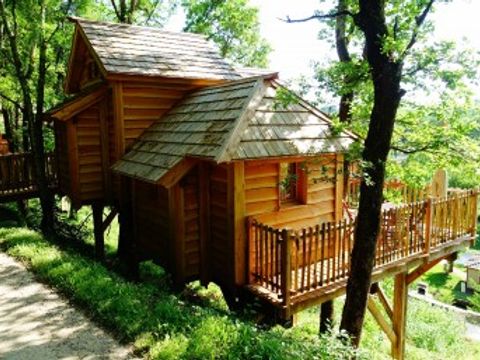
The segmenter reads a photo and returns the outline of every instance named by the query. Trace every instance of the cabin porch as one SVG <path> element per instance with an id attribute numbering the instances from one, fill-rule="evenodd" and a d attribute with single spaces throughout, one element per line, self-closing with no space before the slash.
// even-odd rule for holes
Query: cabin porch
<path id="1" fill-rule="evenodd" d="M 0 202 L 7 202 L 32 198 L 38 196 L 38 191 L 33 169 L 34 165 L 33 154 L 29 152 L 25 153 L 15 153 L 0 155 Z M 57 185 L 57 171 L 55 153 L 49 153 L 45 155 L 45 171 L 49 185 L 51 189 L 56 189 Z"/>
<path id="2" fill-rule="evenodd" d="M 282 217 L 280 213 L 270 213 L 247 218 L 248 238 L 248 282 L 247 289 L 276 308 L 280 318 L 287 320 L 296 312 L 342 295 L 345 291 L 350 269 L 350 255 L 353 245 L 355 226 L 355 219 L 344 219 L 338 222 L 329 222 L 321 224 L 313 223 L 309 226 L 292 227 L 285 223 L 280 227 L 274 225 L 275 219 Z M 476 235 L 476 213 L 478 192 L 468 191 L 460 193 L 452 194 L 444 198 L 430 198 L 424 201 L 395 206 L 390 206 L 382 211 L 381 229 L 378 241 L 373 276 L 373 282 L 401 273 L 405 274 L 412 268 L 426 266 L 450 255 L 471 244 Z M 295 223 L 293 215 L 291 223 Z"/>

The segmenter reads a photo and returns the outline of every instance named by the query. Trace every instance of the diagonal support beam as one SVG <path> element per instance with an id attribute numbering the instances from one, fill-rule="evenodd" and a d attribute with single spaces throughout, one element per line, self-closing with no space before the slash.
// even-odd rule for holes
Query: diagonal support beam
<path id="1" fill-rule="evenodd" d="M 109 213 L 105 219 L 102 224 L 102 231 L 105 232 L 106 230 L 110 225 L 118 213 L 118 211 L 116 208 L 112 208 L 110 213 Z"/>
<path id="2" fill-rule="evenodd" d="M 370 295 L 368 299 L 367 307 L 370 312 L 380 327 L 388 337 L 392 344 L 396 344 L 397 340 L 397 336 L 394 331 L 393 328 L 387 321 L 376 304 L 372 296 Z"/>
<path id="3" fill-rule="evenodd" d="M 439 263 L 440 261 L 444 259 L 443 257 L 428 263 L 425 263 L 419 266 L 414 270 L 407 275 L 406 279 L 407 285 L 409 285 L 419 277 Z"/>

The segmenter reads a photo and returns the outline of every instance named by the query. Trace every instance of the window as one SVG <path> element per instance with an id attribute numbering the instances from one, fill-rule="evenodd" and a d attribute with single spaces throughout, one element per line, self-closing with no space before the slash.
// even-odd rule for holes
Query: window
<path id="1" fill-rule="evenodd" d="M 288 205 L 289 204 L 300 204 L 305 203 L 305 195 L 304 186 L 305 184 L 304 177 L 305 179 L 304 172 L 300 163 L 291 162 L 287 163 L 280 163 L 280 204 Z"/>

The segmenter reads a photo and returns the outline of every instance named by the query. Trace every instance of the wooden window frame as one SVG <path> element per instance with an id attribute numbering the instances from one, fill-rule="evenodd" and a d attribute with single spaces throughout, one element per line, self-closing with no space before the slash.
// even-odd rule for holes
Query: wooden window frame
<path id="1" fill-rule="evenodd" d="M 278 166 L 279 166 L 279 208 L 284 208 L 294 206 L 303 205 L 307 204 L 307 177 L 306 172 L 302 165 L 303 162 L 295 161 L 291 161 L 287 162 L 280 162 Z M 294 187 L 292 190 L 291 198 L 285 199 L 283 195 L 285 191 L 283 187 L 284 177 L 282 173 L 282 166 L 288 166 L 287 174 L 293 174 L 292 170 L 292 166 L 294 167 L 295 181 Z"/>

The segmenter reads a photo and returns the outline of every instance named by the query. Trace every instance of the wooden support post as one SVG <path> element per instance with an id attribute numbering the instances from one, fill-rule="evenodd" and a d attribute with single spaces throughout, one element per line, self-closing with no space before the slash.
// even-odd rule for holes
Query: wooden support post
<path id="1" fill-rule="evenodd" d="M 98 202 L 92 203 L 92 208 L 94 227 L 95 251 L 95 258 L 99 261 L 103 262 L 105 255 L 104 241 L 103 220 L 103 213 L 104 205 Z"/>
<path id="2" fill-rule="evenodd" d="M 244 168 L 244 162 L 235 162 L 233 165 L 233 216 L 234 238 L 235 285 L 242 286 L 247 283 L 247 255 L 248 248 L 246 232 L 245 211 L 245 191 Z"/>
<path id="3" fill-rule="evenodd" d="M 283 300 L 283 305 L 285 309 L 285 316 L 286 318 L 290 317 L 290 293 L 292 277 L 291 270 L 291 253 L 292 247 L 290 230 L 285 230 L 285 228 L 282 232 L 282 240 L 283 240 L 281 248 L 281 274 L 282 278 L 281 285 Z"/>
<path id="4" fill-rule="evenodd" d="M 208 245 L 210 229 L 210 200 L 209 202 L 210 194 L 210 179 L 209 164 L 205 162 L 200 162 L 198 166 L 199 192 L 199 214 L 200 220 L 199 224 L 200 228 L 200 281 L 203 286 L 207 286 L 210 279 L 209 270 Z"/>
<path id="5" fill-rule="evenodd" d="M 332 300 L 328 300 L 326 301 L 320 305 L 320 321 L 319 330 L 320 334 L 322 334 L 326 333 L 330 330 L 333 325 L 334 305 L 334 301 Z"/>
<path id="6" fill-rule="evenodd" d="M 396 336 L 396 341 L 392 343 L 392 358 L 399 360 L 403 360 L 405 356 L 406 315 L 407 311 L 408 293 L 407 274 L 405 271 L 404 273 L 400 273 L 395 276 L 394 291 L 393 323 L 393 330 Z"/>

